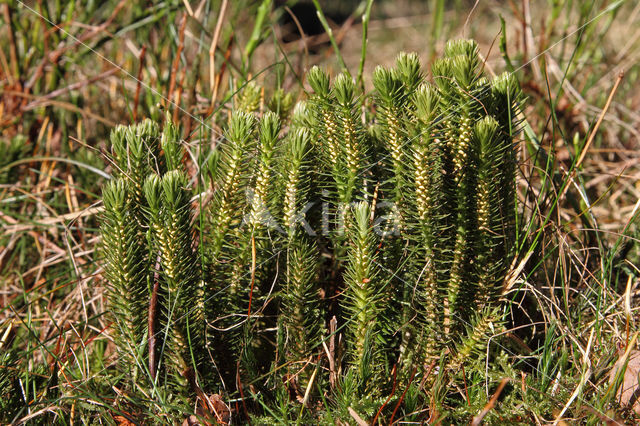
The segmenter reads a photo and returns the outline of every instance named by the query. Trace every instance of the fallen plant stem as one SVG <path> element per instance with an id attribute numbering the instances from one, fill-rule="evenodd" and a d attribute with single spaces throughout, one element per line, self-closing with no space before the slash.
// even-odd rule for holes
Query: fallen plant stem
<path id="1" fill-rule="evenodd" d="M 472 426 L 479 426 L 484 418 L 495 406 L 498 399 L 507 383 L 511 380 L 507 378 L 503 378 L 500 383 L 498 387 L 494 393 L 489 401 L 478 415 L 474 416 L 474 417 L 471 423 Z"/>
<path id="2" fill-rule="evenodd" d="M 146 45 L 143 45 L 140 52 L 138 60 L 139 62 L 139 67 L 136 80 L 136 89 L 134 97 L 133 110 L 133 122 L 137 122 L 138 110 L 139 102 L 142 84 L 143 73 L 145 61 L 146 52 L 147 48 Z"/>

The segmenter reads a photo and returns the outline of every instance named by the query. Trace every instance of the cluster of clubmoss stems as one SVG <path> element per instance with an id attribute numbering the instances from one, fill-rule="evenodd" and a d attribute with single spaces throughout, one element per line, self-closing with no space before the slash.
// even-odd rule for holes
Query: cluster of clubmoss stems
<path id="1" fill-rule="evenodd" d="M 267 377 L 276 385 L 280 374 L 306 385 L 311 375 L 310 363 L 326 364 L 327 341 L 340 341 L 332 354 L 333 372 L 316 376 L 319 382 L 338 371 L 358 382 L 362 393 L 387 385 L 389 372 L 396 364 L 405 376 L 425 373 L 435 359 L 448 358 L 444 365 L 452 369 L 472 351 L 477 350 L 499 324 L 499 295 L 513 253 L 515 205 L 515 158 L 513 142 L 520 99 L 517 83 L 509 74 L 489 81 L 481 76 L 476 44 L 466 40 L 449 43 L 444 57 L 431 68 L 435 83 L 427 83 L 416 55 L 401 54 L 394 68 L 375 70 L 373 97 L 360 93 L 347 73 L 332 79 L 317 67 L 306 76 L 312 90 L 308 102 L 297 105 L 290 116 L 279 111 L 261 111 L 261 105 L 278 103 L 255 101 L 255 88 L 221 126 L 226 128 L 224 140 L 209 152 L 205 182 L 212 195 L 196 239 L 191 221 L 193 208 L 184 171 L 175 171 L 181 151 L 172 146 L 140 160 L 138 145 L 153 146 L 153 137 L 137 135 L 144 142 L 128 143 L 124 149 L 117 130 L 113 149 L 119 166 L 128 171 L 118 178 L 132 186 L 125 210 L 142 213 L 137 233 L 150 233 L 144 264 L 146 281 L 137 310 L 152 296 L 150 283 L 161 280 L 158 314 L 168 348 L 160 357 L 178 358 L 177 369 L 193 367 L 208 390 L 218 391 L 222 383 L 239 385 Z M 122 265 L 107 263 L 112 287 L 124 287 L 131 275 L 117 274 Z M 151 174 L 142 199 L 128 176 Z M 126 256 L 124 243 L 118 248 L 105 237 L 105 250 Z M 328 334 L 330 320 L 335 317 L 337 336 Z M 110 299 L 116 319 L 119 315 L 117 297 Z M 128 346 L 140 347 L 144 332 L 133 341 Z M 163 136 L 161 146 L 173 138 Z M 134 174 L 128 167 L 142 168 Z"/>

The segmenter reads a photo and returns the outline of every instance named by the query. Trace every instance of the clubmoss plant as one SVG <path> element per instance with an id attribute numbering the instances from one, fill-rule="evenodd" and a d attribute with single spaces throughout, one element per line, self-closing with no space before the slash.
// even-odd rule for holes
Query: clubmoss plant
<path id="1" fill-rule="evenodd" d="M 483 76 L 476 43 L 464 39 L 447 43 L 444 56 L 432 66 L 433 82 L 427 82 L 416 54 L 400 54 L 393 69 L 377 68 L 373 76 L 374 94 L 361 93 L 346 72 L 332 79 L 317 66 L 308 71 L 309 99 L 289 108 L 284 92 L 273 95 L 281 100 L 261 105 L 267 89 L 247 85 L 224 127 L 224 139 L 207 155 L 202 170 L 209 186 L 200 200 L 212 200 L 195 209 L 178 128 L 167 120 L 162 134 L 153 122 L 113 129 L 112 142 L 118 177 L 104 187 L 103 235 L 109 298 L 123 368 L 135 369 L 130 386 L 143 388 L 143 375 L 186 400 L 199 392 L 220 392 L 245 403 L 251 394 L 267 411 L 300 410 L 304 419 L 350 422 L 353 409 L 369 421 L 388 421 L 401 406 L 410 418 L 421 418 L 413 411 L 442 409 L 450 387 L 485 373 L 468 360 L 497 355 L 486 347 L 503 323 L 502 289 L 515 253 L 515 137 L 521 97 L 516 80 L 508 74 L 489 80 Z M 408 388 L 401 399 L 394 393 L 399 383 Z M 202 214 L 197 236 L 193 223 L 196 213 Z"/>
<path id="2" fill-rule="evenodd" d="M 136 209 L 130 196 L 132 190 L 128 181 L 123 178 L 118 178 L 107 184 L 103 191 L 103 199 L 105 210 L 102 225 L 102 229 L 105 263 L 105 276 L 109 283 L 108 298 L 114 321 L 114 328 L 119 356 L 119 363 L 123 372 L 135 382 L 145 369 L 146 334 L 149 272 L 148 251 L 144 241 L 140 239 L 140 228 L 135 216 Z"/>
<path id="3" fill-rule="evenodd" d="M 198 371 L 204 355 L 205 331 L 203 299 L 203 284 L 192 240 L 190 194 L 187 188 L 187 178 L 181 171 L 173 170 L 161 177 L 153 174 L 147 178 L 144 188 L 148 203 L 150 238 L 157 260 L 157 273 L 154 278 L 160 282 L 158 293 L 161 311 L 158 332 L 165 337 L 166 350 L 172 355 L 166 359 L 173 364 L 169 367 L 175 377 L 181 377 L 186 370 Z"/>
<path id="4" fill-rule="evenodd" d="M 346 287 L 343 305 L 349 321 L 346 325 L 346 334 L 347 340 L 350 344 L 347 348 L 347 364 L 356 371 L 356 376 L 360 382 L 361 392 L 365 390 L 371 391 L 376 388 L 375 383 L 371 383 L 372 379 L 379 378 L 380 369 L 383 367 L 380 358 L 384 342 L 384 335 L 381 314 L 383 310 L 384 287 L 383 276 L 379 270 L 381 266 L 376 255 L 376 238 L 370 222 L 371 218 L 371 210 L 366 202 L 360 202 L 353 207 L 353 224 L 349 228 L 349 246 L 347 252 L 347 264 L 345 272 L 345 281 Z"/>

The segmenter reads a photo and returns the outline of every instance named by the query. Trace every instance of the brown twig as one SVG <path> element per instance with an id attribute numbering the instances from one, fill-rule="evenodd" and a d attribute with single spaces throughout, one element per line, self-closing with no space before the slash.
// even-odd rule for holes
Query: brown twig
<path id="1" fill-rule="evenodd" d="M 160 259 L 158 255 L 155 267 L 156 272 L 154 274 L 152 292 L 149 303 L 148 324 L 148 336 L 149 370 L 152 380 L 155 380 L 156 376 L 156 351 L 155 347 L 156 345 L 155 326 L 157 322 L 157 307 L 160 277 L 158 272 L 160 268 Z"/>
<path id="2" fill-rule="evenodd" d="M 373 425 L 375 425 L 378 418 L 382 411 L 386 406 L 389 402 L 395 393 L 397 382 L 396 378 L 397 374 L 397 364 L 395 364 L 392 371 L 393 380 L 391 393 L 390 394 L 386 400 L 381 406 L 377 412 L 371 423 Z"/>
<path id="3" fill-rule="evenodd" d="M 395 407 L 389 422 L 389 424 L 392 424 L 395 416 L 399 408 L 403 401 L 405 396 L 415 377 L 416 369 L 414 366 L 411 373 L 411 378 L 408 384 L 402 394 Z"/>
<path id="4" fill-rule="evenodd" d="M 117 124 L 100 115 L 92 112 L 87 109 L 80 108 L 70 103 L 56 100 L 47 100 L 36 106 L 41 107 L 52 105 L 72 111 L 82 115 L 85 115 L 103 123 L 113 128 Z M 11 90 L 7 90 L 2 93 L 28 99 L 38 99 L 38 97 L 21 91 Z M 33 109 L 33 107 L 27 108 L 24 106 L 21 111 L 27 111 Z M 35 149 L 34 147 L 34 152 L 38 152 Z"/>
<path id="5" fill-rule="evenodd" d="M 463 379 L 464 385 L 465 394 L 468 405 L 471 406 L 471 404 L 468 391 L 468 387 L 465 370 L 464 369 L 464 364 L 461 364 L 462 375 Z"/>
<path id="6" fill-rule="evenodd" d="M 144 68 L 144 65 L 146 53 L 146 45 L 143 45 L 140 52 L 139 59 L 139 67 L 136 80 L 137 80 L 136 91 L 135 91 L 133 111 L 133 122 L 137 122 L 137 112 L 138 108 L 142 82 L 142 72 Z"/>
<path id="7" fill-rule="evenodd" d="M 68 102 L 59 101 L 53 100 L 46 100 L 41 104 L 37 106 L 42 107 L 51 105 L 66 109 L 91 118 L 104 124 L 110 127 L 114 127 L 116 123 L 98 114 L 92 112 L 87 109 L 83 109 L 76 106 Z M 29 109 L 25 108 L 22 110 L 25 111 Z"/>
<path id="8" fill-rule="evenodd" d="M 237 362 L 236 375 L 236 382 L 238 390 L 240 394 L 240 397 L 243 408 L 244 411 L 246 416 L 247 424 L 251 425 L 250 417 L 246 406 L 242 382 L 240 376 L 240 361 Z"/>
<path id="9" fill-rule="evenodd" d="M 471 426 L 479 426 L 486 415 L 495 405 L 498 398 L 506 385 L 510 380 L 509 378 L 503 378 L 500 383 L 497 389 L 489 401 L 481 411 L 479 414 L 474 417 L 471 423 Z"/>
<path id="10" fill-rule="evenodd" d="M 234 36 L 232 35 L 229 41 L 226 49 L 224 55 L 224 61 L 221 66 L 220 71 L 216 77 L 216 87 L 215 98 L 217 98 L 217 93 L 219 92 L 222 79 L 225 73 L 227 66 L 230 62 L 232 49 L 234 42 Z"/>
<path id="11" fill-rule="evenodd" d="M 233 45 L 234 39 L 233 33 L 228 42 L 224 55 L 224 62 L 221 64 L 219 73 L 215 77 L 215 90 L 212 96 L 212 100 L 209 105 L 209 106 L 204 114 L 207 117 L 211 116 L 212 120 L 212 127 L 217 129 L 217 125 L 215 122 L 215 116 L 212 115 L 215 109 L 215 99 L 217 99 L 217 95 L 219 92 L 222 79 L 227 69 L 227 65 L 231 63 L 231 53 Z M 215 146 L 215 135 L 212 135 L 213 139 Z"/>
<path id="12" fill-rule="evenodd" d="M 364 420 L 361 417 L 352 407 L 348 407 L 347 409 L 351 417 L 355 420 L 358 425 L 359 426 L 368 426 L 369 424 Z"/>
<path id="13" fill-rule="evenodd" d="M 589 147 L 593 141 L 598 130 L 610 106 L 614 96 L 624 76 L 624 72 L 622 70 L 618 75 L 613 87 L 611 91 L 604 107 L 584 147 L 581 152 L 581 154 L 576 163 L 574 170 L 575 171 L 582 162 L 587 152 Z"/>
<path id="14" fill-rule="evenodd" d="M 178 120 L 178 112 L 179 108 L 178 108 L 181 103 L 181 99 L 183 91 L 187 67 L 186 66 L 182 68 L 180 78 L 175 97 L 175 105 L 178 106 L 174 109 L 173 116 L 173 120 L 176 124 Z"/>
<path id="15" fill-rule="evenodd" d="M 202 401 L 204 410 L 209 414 L 207 416 L 210 420 L 215 411 L 211 402 L 200 386 L 198 385 L 195 372 L 193 368 L 189 367 L 182 372 L 182 376 L 186 378 L 191 388 L 200 400 Z"/>
<path id="16" fill-rule="evenodd" d="M 3 225 L 3 235 L 10 235 L 19 232 L 28 231 L 35 228 L 48 227 L 56 227 L 68 220 L 73 220 L 82 217 L 91 216 L 102 211 L 104 207 L 91 207 L 79 212 L 74 212 L 45 218 L 39 221 L 33 221 L 33 223 L 18 223 L 17 221 L 9 222 L 12 218 L 9 216 L 0 213 L 0 219 L 8 222 L 9 225 Z"/>
<path id="17" fill-rule="evenodd" d="M 332 356 L 330 359 L 330 372 L 329 379 L 332 390 L 336 386 L 337 382 L 337 372 L 335 362 L 336 353 L 336 349 L 335 338 L 337 330 L 337 320 L 335 314 L 330 321 L 330 341 L 329 350 Z"/>
<path id="18" fill-rule="evenodd" d="M 219 83 L 215 76 L 215 53 L 219 39 L 224 18 L 226 11 L 228 0 L 223 0 L 221 6 L 209 51 L 209 58 L 210 62 L 209 73 L 209 80 L 211 88 L 211 108 L 212 110 L 217 95 Z M 225 62 L 226 64 L 226 57 Z"/>
<path id="19" fill-rule="evenodd" d="M 33 101 L 26 105 L 24 108 L 29 109 L 35 108 L 41 105 L 44 101 L 49 100 L 91 84 L 103 79 L 107 78 L 121 70 L 118 68 L 112 68 L 104 72 L 90 78 L 82 80 L 59 89 L 57 89 L 45 95 L 39 96 Z"/>
<path id="20" fill-rule="evenodd" d="M 599 117 L 584 146 L 579 157 L 574 166 L 570 177 L 573 178 L 585 157 L 590 146 L 593 141 L 606 114 L 610 106 L 614 96 L 625 74 L 621 71 L 618 75 L 617 78 Z M 566 184 L 557 199 L 561 199 L 566 193 L 570 185 Z"/>
<path id="21" fill-rule="evenodd" d="M 167 100 L 168 104 L 166 105 L 167 109 L 173 101 L 172 102 L 174 89 L 175 89 L 176 77 L 183 48 L 184 44 L 184 38 L 186 26 L 186 21 L 187 15 L 183 14 L 180 22 L 179 33 L 179 37 L 177 49 L 172 66 L 170 77 L 170 81 L 169 88 L 167 96 Z"/>
<path id="22" fill-rule="evenodd" d="M 309 52 L 307 44 L 307 37 L 298 18 L 288 6 L 285 6 L 284 9 L 290 16 L 294 22 L 300 34 L 300 43 L 303 49 L 300 53 L 302 55 L 304 51 L 304 57 L 308 59 L 309 57 Z M 300 56 L 300 59 L 298 67 L 298 75 L 303 75 L 302 62 L 302 56 Z"/>

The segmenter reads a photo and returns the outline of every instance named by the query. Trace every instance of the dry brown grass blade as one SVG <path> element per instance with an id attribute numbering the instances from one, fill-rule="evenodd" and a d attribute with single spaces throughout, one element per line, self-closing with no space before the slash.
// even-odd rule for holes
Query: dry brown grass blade
<path id="1" fill-rule="evenodd" d="M 392 375 L 392 387 L 391 391 L 389 395 L 385 401 L 381 406 L 377 412 L 371 423 L 376 425 L 376 422 L 383 409 L 384 409 L 395 393 L 397 382 L 397 364 L 393 366 Z"/>
<path id="2" fill-rule="evenodd" d="M 390 424 L 393 424 L 393 420 L 401 405 L 406 395 L 406 394 L 414 380 L 416 375 L 416 367 L 413 367 L 410 376 L 410 380 L 398 401 L 392 413 L 390 420 Z"/>
<path id="3" fill-rule="evenodd" d="M 174 123 L 178 121 L 178 112 L 181 108 L 179 106 L 181 103 L 182 96 L 186 74 L 187 67 L 182 67 L 181 74 L 180 78 L 175 97 L 174 103 L 177 107 L 173 110 L 173 121 Z"/>
<path id="4" fill-rule="evenodd" d="M 38 107 L 55 106 L 61 108 L 89 117 L 110 127 L 114 127 L 118 124 L 98 114 L 91 112 L 88 108 L 82 109 L 70 103 L 51 99 L 50 100 L 46 100 L 36 106 Z M 6 94 L 29 99 L 38 99 L 38 97 L 27 93 L 11 90 L 3 92 Z M 23 112 L 34 109 L 36 107 L 31 107 L 29 108 L 23 107 Z"/>
<path id="5" fill-rule="evenodd" d="M 503 390 L 506 385 L 510 380 L 509 378 L 503 378 L 500 383 L 497 389 L 489 401 L 481 411 L 478 415 L 474 416 L 474 417 L 471 423 L 472 426 L 479 426 L 486 415 L 494 408 L 499 397 Z"/>
<path id="6" fill-rule="evenodd" d="M 219 82 L 215 77 L 215 52 L 217 48 L 222 26 L 227 8 L 228 0 L 223 0 L 221 6 L 209 51 L 208 53 L 210 62 L 209 69 L 209 80 L 211 92 L 211 109 L 213 110 L 215 101 L 217 97 Z"/>
<path id="7" fill-rule="evenodd" d="M 589 137 L 582 150 L 580 155 L 573 168 L 573 171 L 571 175 L 572 179 L 585 157 L 591 144 L 593 141 L 603 120 L 617 90 L 624 76 L 624 72 L 620 72 L 616 80 L 603 109 Z M 561 200 L 566 193 L 570 185 L 565 185 L 563 189 L 558 198 Z"/>
<path id="8" fill-rule="evenodd" d="M 187 18 L 187 14 L 183 14 L 180 22 L 179 29 L 179 38 L 177 48 L 171 70 L 169 87 L 166 100 L 167 104 L 166 106 L 168 109 L 173 102 L 173 98 L 180 59 L 184 45 L 184 38 L 186 26 Z"/>
<path id="9" fill-rule="evenodd" d="M 137 76 L 136 81 L 136 89 L 134 97 L 133 112 L 133 122 L 137 121 L 138 108 L 141 89 L 143 75 L 142 74 L 144 68 L 146 52 L 147 46 L 143 45 L 140 52 L 139 57 L 139 67 Z"/>
<path id="10" fill-rule="evenodd" d="M 356 422 L 359 426 L 369 426 L 369 424 L 364 420 L 361 417 L 353 408 L 349 407 L 348 406 L 348 411 L 350 415 Z"/>
<path id="11" fill-rule="evenodd" d="M 55 98 L 64 94 L 92 84 L 109 77 L 121 71 L 119 68 L 112 68 L 106 71 L 87 79 L 85 79 L 53 91 L 45 95 L 36 97 L 34 101 L 32 101 L 24 107 L 26 110 L 35 108 L 42 105 L 46 101 Z"/>
<path id="12" fill-rule="evenodd" d="M 15 37 L 11 28 L 11 24 L 12 20 L 10 7 L 8 3 L 5 3 L 3 9 L 3 13 L 7 26 L 11 29 L 8 33 L 9 41 L 8 39 L 9 48 L 10 46 L 9 52 L 11 64 L 11 72 L 14 74 L 11 76 L 15 81 L 19 80 L 19 74 L 18 59 L 15 40 Z"/>
<path id="13" fill-rule="evenodd" d="M 308 63 L 309 53 L 307 42 L 307 37 L 301 24 L 299 20 L 293 11 L 287 6 L 284 7 L 286 13 L 287 12 L 294 22 L 299 32 L 301 37 L 299 41 L 300 46 L 302 46 L 303 50 L 298 49 L 302 55 L 304 52 L 304 58 L 306 58 Z M 302 60 L 300 60 L 297 72 L 298 75 L 303 75 L 304 73 L 302 67 Z M 308 69 L 308 64 L 307 64 L 306 68 Z"/>
<path id="14" fill-rule="evenodd" d="M 149 302 L 148 325 L 148 351 L 149 357 L 148 361 L 150 377 L 155 381 L 157 364 L 156 357 L 156 327 L 158 315 L 157 311 L 158 299 L 158 295 L 160 284 L 159 272 L 154 272 L 152 291 Z M 158 255 L 156 260 L 155 271 L 159 271 L 160 267 L 160 255 Z"/>
<path id="15" fill-rule="evenodd" d="M 102 24 L 87 31 L 77 37 L 73 36 L 70 38 L 74 42 L 69 44 L 65 44 L 55 50 L 44 56 L 33 74 L 25 85 L 26 89 L 34 86 L 37 81 L 44 75 L 45 66 L 49 63 L 53 64 L 57 63 L 64 54 L 69 50 L 77 46 L 82 45 L 90 39 L 103 32 L 113 22 L 120 11 L 126 4 L 127 0 L 121 0 L 116 6 L 110 16 Z M 39 16 L 41 20 L 45 23 L 45 19 L 43 15 L 21 2 L 25 7 L 33 13 Z M 59 25 L 53 22 L 46 20 L 55 30 L 60 30 L 65 31 Z"/>
<path id="16" fill-rule="evenodd" d="M 638 381 L 638 374 L 640 371 L 640 352 L 636 349 L 636 343 L 638 339 L 638 332 L 636 332 L 628 343 L 625 352 L 619 358 L 609 373 L 609 386 L 611 390 L 615 383 L 616 379 L 622 368 L 625 368 L 623 377 L 622 386 L 618 389 L 617 396 L 622 404 L 627 406 L 640 415 L 640 405 L 638 401 L 640 394 L 640 385 Z"/>
<path id="17" fill-rule="evenodd" d="M 589 147 L 593 141 L 602 122 L 610 106 L 614 96 L 618 89 L 621 82 L 624 77 L 624 72 L 621 71 L 618 75 L 604 107 L 593 130 L 590 135 L 584 147 L 581 152 L 581 154 L 576 163 L 576 169 L 581 164 L 585 157 Z"/>
<path id="18" fill-rule="evenodd" d="M 0 219 L 11 224 L 4 227 L 4 235 L 10 235 L 14 233 L 30 230 L 41 227 L 49 227 L 72 220 L 94 215 L 102 211 L 104 207 L 91 207 L 78 212 L 74 212 L 56 216 L 54 217 L 47 217 L 33 224 L 29 224 L 19 223 L 9 216 L 0 213 Z"/>

